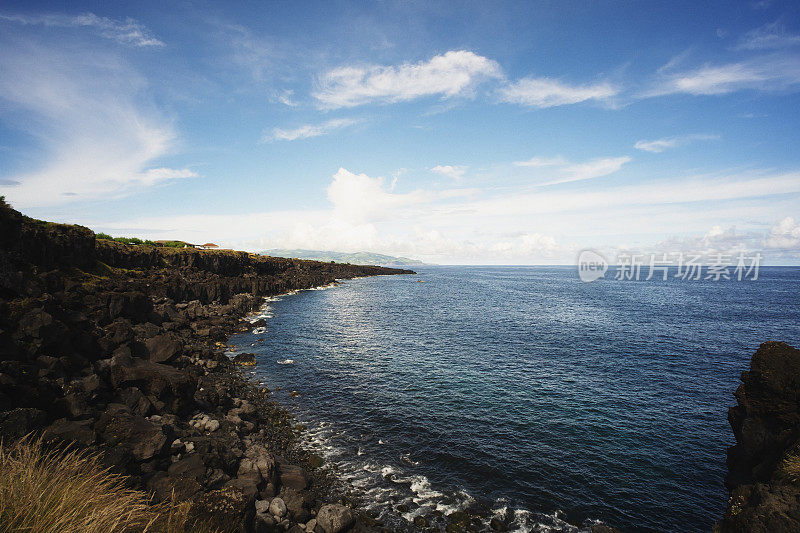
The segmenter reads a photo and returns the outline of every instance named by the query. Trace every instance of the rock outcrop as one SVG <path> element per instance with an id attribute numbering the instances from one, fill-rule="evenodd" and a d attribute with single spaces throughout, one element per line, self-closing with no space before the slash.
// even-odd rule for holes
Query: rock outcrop
<path id="1" fill-rule="evenodd" d="M 290 415 L 269 399 L 269 392 L 248 382 L 238 366 L 255 364 L 252 354 L 240 356 L 235 364 L 223 353 L 225 340 L 232 333 L 253 328 L 241 317 L 260 305 L 265 296 L 332 283 L 338 278 L 410 272 L 401 270 L 257 256 L 242 252 L 188 250 L 129 245 L 98 239 L 86 228 L 41 222 L 21 215 L 0 200 L 0 437 L 14 439 L 36 431 L 47 439 L 100 449 L 107 464 L 159 498 L 193 501 L 192 511 L 213 527 L 223 530 L 329 531 L 314 519 L 327 503 L 333 478 L 300 445 Z M 348 510 L 331 515 L 330 529 L 367 527 L 348 518 L 356 515 Z"/>
<path id="2" fill-rule="evenodd" d="M 727 510 L 719 528 L 723 532 L 766 532 L 775 533 L 800 531 L 800 351 L 782 342 L 765 342 L 753 356 L 750 369 L 742 374 L 742 382 L 735 394 L 738 404 L 730 409 L 728 417 L 736 439 L 736 445 L 728 450 L 728 473 L 726 484 L 731 494 Z"/>

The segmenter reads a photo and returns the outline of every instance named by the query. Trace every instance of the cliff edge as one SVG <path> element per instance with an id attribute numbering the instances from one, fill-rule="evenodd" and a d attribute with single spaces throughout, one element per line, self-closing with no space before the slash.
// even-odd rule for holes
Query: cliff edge
<path id="1" fill-rule="evenodd" d="M 242 318 L 263 303 L 263 297 L 360 276 L 412 273 L 406 270 L 265 257 L 243 252 L 178 249 L 127 244 L 97 239 L 88 228 L 38 221 L 22 215 L 0 200 L 0 437 L 7 442 L 35 432 L 48 442 L 64 443 L 99 451 L 112 470 L 126 475 L 133 487 L 149 491 L 158 500 L 189 501 L 193 514 L 209 527 L 225 531 L 280 531 L 328 533 L 368 529 L 376 524 L 367 516 L 360 516 L 344 501 L 328 503 L 335 480 L 316 457 L 303 450 L 298 442 L 300 432 L 288 414 L 270 399 L 268 390 L 252 385 L 236 364 L 255 365 L 253 355 L 242 354 L 232 361 L 224 352 L 229 334 L 258 327 Z"/>

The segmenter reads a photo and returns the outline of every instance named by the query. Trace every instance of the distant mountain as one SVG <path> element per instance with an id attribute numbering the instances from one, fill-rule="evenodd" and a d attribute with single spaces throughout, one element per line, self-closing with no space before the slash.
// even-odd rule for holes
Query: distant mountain
<path id="1" fill-rule="evenodd" d="M 347 263 L 359 265 L 404 266 L 415 266 L 426 265 L 421 261 L 404 257 L 397 257 L 381 254 L 367 252 L 345 253 L 341 252 L 295 249 L 272 249 L 261 252 L 263 254 L 276 257 L 283 257 L 314 260 L 327 262 L 334 261 L 338 263 Z"/>

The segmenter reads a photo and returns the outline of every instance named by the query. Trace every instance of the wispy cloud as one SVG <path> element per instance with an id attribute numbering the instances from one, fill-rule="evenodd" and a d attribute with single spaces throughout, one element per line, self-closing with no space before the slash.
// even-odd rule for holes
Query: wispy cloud
<path id="1" fill-rule="evenodd" d="M 546 108 L 578 103 L 591 100 L 598 101 L 606 101 L 618 94 L 619 90 L 609 82 L 604 82 L 592 85 L 570 85 L 556 79 L 526 77 L 499 89 L 500 100 L 507 103 L 513 103 L 536 108 Z"/>
<path id="2" fill-rule="evenodd" d="M 105 17 L 99 17 L 91 12 L 78 15 L 48 14 L 27 15 L 23 14 L 0 14 L 0 21 L 4 21 L 24 25 L 35 25 L 49 27 L 76 28 L 87 28 L 95 31 L 101 36 L 121 44 L 139 47 L 157 47 L 164 46 L 163 42 L 155 37 L 146 27 L 130 17 L 121 22 Z"/>
<path id="3" fill-rule="evenodd" d="M 631 161 L 630 156 L 598 158 L 582 163 L 574 163 L 560 157 L 548 158 L 535 157 L 529 160 L 514 162 L 514 165 L 520 167 L 551 168 L 547 175 L 548 179 L 539 185 L 544 186 L 596 178 L 612 174 L 620 170 L 623 165 Z"/>
<path id="4" fill-rule="evenodd" d="M 468 167 L 461 165 L 438 165 L 431 168 L 430 171 L 437 173 L 455 180 L 461 179 L 464 175 Z"/>
<path id="5" fill-rule="evenodd" d="M 779 20 L 762 26 L 746 33 L 737 46 L 738 49 L 754 50 L 777 49 L 785 48 L 800 45 L 800 35 L 787 32 L 784 26 Z"/>
<path id="6" fill-rule="evenodd" d="M 12 47 L 5 47 L 0 56 L 0 100 L 8 103 L 16 112 L 8 116 L 10 125 L 24 130 L 39 142 L 45 154 L 41 167 L 2 177 L 6 184 L 0 185 L 0 191 L 18 208 L 60 204 L 69 201 L 122 195 L 170 180 L 194 177 L 195 173 L 187 169 L 170 169 L 153 164 L 171 151 L 176 135 L 171 123 L 154 107 L 141 97 L 147 82 L 111 52 L 68 50 L 18 42 Z"/>
<path id="7" fill-rule="evenodd" d="M 149 169 L 139 174 L 139 181 L 144 185 L 153 185 L 163 181 L 178 179 L 195 178 L 199 176 L 196 172 L 186 168 L 180 169 L 175 169 L 163 167 Z"/>
<path id="8" fill-rule="evenodd" d="M 718 95 L 746 89 L 753 89 L 766 91 L 783 90 L 796 90 L 800 85 L 800 57 L 792 56 L 767 56 L 746 61 L 721 65 L 706 65 L 692 70 L 670 73 L 671 68 L 660 68 L 661 78 L 642 96 L 649 97 L 680 93 L 696 95 Z"/>
<path id="9" fill-rule="evenodd" d="M 383 103 L 391 103 L 411 100 L 427 96 L 439 95 L 444 98 L 470 94 L 475 85 L 486 79 L 502 77 L 502 71 L 496 62 L 466 50 L 458 50 L 435 56 L 429 60 L 416 63 L 406 63 L 396 66 L 347 66 L 334 69 L 320 76 L 317 88 L 313 96 L 323 108 L 331 108 L 351 107 L 374 102 Z"/>
<path id="10" fill-rule="evenodd" d="M 528 160 L 522 161 L 513 162 L 514 166 L 523 167 L 544 167 L 560 165 L 565 165 L 569 163 L 565 159 L 561 157 L 549 158 L 538 157 L 534 157 Z"/>
<path id="11" fill-rule="evenodd" d="M 266 142 L 280 140 L 291 141 L 299 139 L 304 139 L 328 134 L 333 131 L 358 124 L 361 121 L 354 119 L 335 119 L 319 124 L 310 124 L 291 129 L 274 128 L 271 133 L 265 135 L 262 140 Z"/>
<path id="12" fill-rule="evenodd" d="M 660 153 L 668 149 L 674 148 L 687 145 L 695 141 L 710 140 L 716 140 L 720 138 L 718 135 L 700 134 L 690 134 L 688 135 L 669 137 L 653 140 L 641 140 L 636 142 L 634 146 L 636 149 L 653 153 Z"/>

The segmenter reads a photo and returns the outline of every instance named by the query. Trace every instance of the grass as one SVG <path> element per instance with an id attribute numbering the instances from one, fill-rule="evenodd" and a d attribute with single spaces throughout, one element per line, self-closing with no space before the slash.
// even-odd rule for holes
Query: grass
<path id="1" fill-rule="evenodd" d="M 71 533 L 116 533 L 139 532 L 165 533 L 210 532 L 208 527 L 190 522 L 191 503 L 171 501 L 155 505 L 147 493 L 129 488 L 125 477 L 111 472 L 103 467 L 97 454 L 73 449 L 48 449 L 40 439 L 25 438 L 13 444 L 0 443 L 0 532 Z"/>
<path id="2" fill-rule="evenodd" d="M 145 240 L 135 237 L 114 237 L 105 233 L 100 232 L 95 234 L 96 239 L 109 240 L 130 245 L 139 245 L 154 246 L 172 248 L 183 248 L 191 245 L 183 241 L 175 241 L 175 240 L 155 242 L 151 240 Z"/>
<path id="3" fill-rule="evenodd" d="M 781 462 L 778 469 L 778 474 L 780 478 L 787 480 L 793 483 L 800 483 L 800 456 L 796 454 L 788 453 Z"/>

